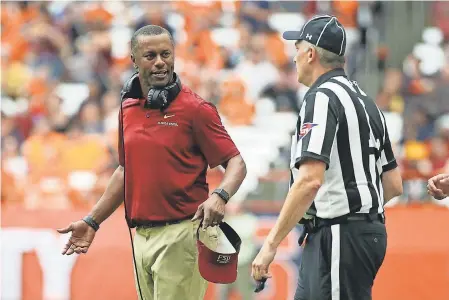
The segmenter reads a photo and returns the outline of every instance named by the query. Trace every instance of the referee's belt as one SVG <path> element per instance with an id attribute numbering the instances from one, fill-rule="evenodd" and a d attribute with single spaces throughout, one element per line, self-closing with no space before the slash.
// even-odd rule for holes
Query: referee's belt
<path id="1" fill-rule="evenodd" d="M 378 221 L 385 224 L 385 218 L 384 214 L 372 213 L 364 213 L 366 214 L 359 213 L 356 213 L 330 219 L 323 219 L 315 216 L 310 219 L 302 219 L 299 223 L 305 225 L 309 232 L 312 232 L 322 227 L 331 226 L 337 224 L 342 224 L 355 221 L 364 221 L 371 222 Z"/>
<path id="2" fill-rule="evenodd" d="M 190 215 L 180 219 L 175 220 L 159 221 L 139 220 L 132 220 L 132 226 L 135 227 L 149 228 L 160 227 L 176 224 L 178 224 L 186 220 L 191 219 L 192 219 L 194 215 Z"/>
<path id="3" fill-rule="evenodd" d="M 331 219 L 324 219 L 314 216 L 309 219 L 302 219 L 299 223 L 304 225 L 304 229 L 301 234 L 298 240 L 298 244 L 302 246 L 306 238 L 307 234 L 316 232 L 323 227 L 329 227 L 333 225 L 340 224 L 348 223 L 354 221 L 360 221 L 371 222 L 378 221 L 383 224 L 385 224 L 385 215 L 376 213 L 366 214 L 359 213 L 355 214 L 351 214 Z"/>

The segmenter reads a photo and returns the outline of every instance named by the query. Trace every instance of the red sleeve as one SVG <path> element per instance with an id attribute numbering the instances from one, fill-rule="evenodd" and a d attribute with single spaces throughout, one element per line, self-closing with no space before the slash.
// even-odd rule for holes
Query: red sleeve
<path id="1" fill-rule="evenodd" d="M 207 102 L 203 102 L 198 107 L 193 123 L 193 127 L 194 137 L 201 151 L 205 157 L 210 167 L 213 168 L 226 162 L 233 157 L 239 154 L 239 151 L 230 137 L 223 125 L 221 119 L 215 106 L 211 103 Z"/>
<path id="2" fill-rule="evenodd" d="M 119 111 L 118 120 L 119 124 L 118 129 L 118 146 L 119 164 L 122 166 L 124 166 L 124 161 L 123 142 L 123 130 L 121 114 L 122 112 L 121 110 Z"/>

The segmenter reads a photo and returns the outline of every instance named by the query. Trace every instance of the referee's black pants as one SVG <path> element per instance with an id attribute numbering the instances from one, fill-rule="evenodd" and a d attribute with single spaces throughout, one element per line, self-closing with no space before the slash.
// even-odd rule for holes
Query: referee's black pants
<path id="1" fill-rule="evenodd" d="M 371 300 L 373 283 L 376 275 L 383 262 L 385 256 L 387 243 L 387 235 L 385 226 L 383 222 L 375 220 L 376 221 L 349 221 L 345 223 L 321 227 L 314 232 L 308 234 L 303 251 L 300 267 L 298 284 L 294 300 Z"/>

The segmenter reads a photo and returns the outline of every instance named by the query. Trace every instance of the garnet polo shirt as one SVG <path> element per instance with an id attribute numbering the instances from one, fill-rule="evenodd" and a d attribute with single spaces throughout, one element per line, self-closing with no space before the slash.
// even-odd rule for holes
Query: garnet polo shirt
<path id="1" fill-rule="evenodd" d="M 125 198 L 128 218 L 134 221 L 142 221 L 175 220 L 184 218 L 194 214 L 200 204 L 208 198 L 209 189 L 206 180 L 206 174 L 208 165 L 212 168 L 222 164 L 240 153 L 222 124 L 218 113 L 214 105 L 204 100 L 187 87 L 183 86 L 182 90 L 168 108 L 163 113 L 159 110 L 143 108 L 144 100 L 128 98 L 122 102 L 124 150 L 122 146 L 122 127 L 120 115 L 119 146 L 120 163 L 125 169 Z"/>

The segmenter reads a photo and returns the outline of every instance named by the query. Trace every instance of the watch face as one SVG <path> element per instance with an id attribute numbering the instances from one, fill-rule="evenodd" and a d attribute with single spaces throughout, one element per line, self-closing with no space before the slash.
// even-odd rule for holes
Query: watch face
<path id="1" fill-rule="evenodd" d="M 227 201 L 229 200 L 229 194 L 223 189 L 217 189 L 213 192 L 216 193 L 224 200 Z"/>

